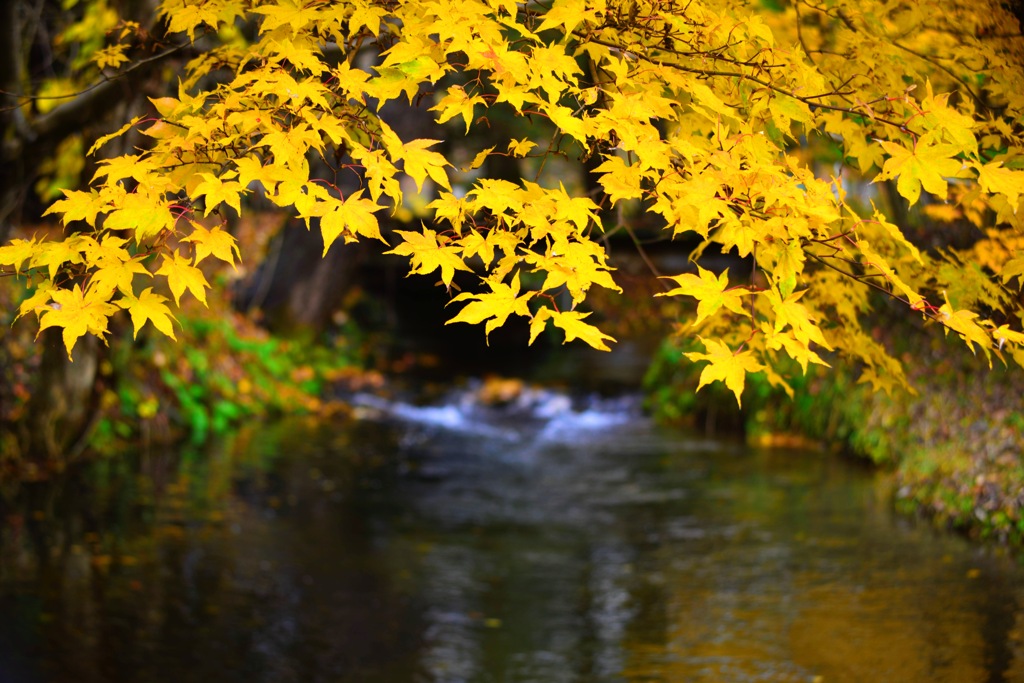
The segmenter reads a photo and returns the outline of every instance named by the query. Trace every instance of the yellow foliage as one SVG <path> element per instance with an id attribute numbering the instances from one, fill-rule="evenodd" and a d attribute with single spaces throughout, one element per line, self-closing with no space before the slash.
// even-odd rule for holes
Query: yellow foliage
<path id="1" fill-rule="evenodd" d="M 184 69 L 177 95 L 152 99 L 158 120 L 132 121 L 90 151 L 143 125 L 147 149 L 102 160 L 90 188 L 68 192 L 48 210 L 80 231 L 64 240 L 31 239 L 0 247 L 0 266 L 7 272 L 45 274 L 28 310 L 42 311 L 41 327 L 63 326 L 68 351 L 83 333 L 103 334 L 110 314 L 127 307 L 137 329 L 148 319 L 159 332 L 174 334 L 162 289 L 178 302 L 186 289 L 203 302 L 208 285 L 196 266 L 208 256 L 233 264 L 242 256 L 226 224 L 227 209 L 241 215 L 256 190 L 308 221 L 318 217 L 324 242 L 384 239 L 376 212 L 420 206 L 433 213 L 433 224 L 395 232 L 399 242 L 389 253 L 408 258 L 414 274 L 439 272 L 442 285 L 466 290 L 452 299 L 465 305 L 449 322 L 483 323 L 486 335 L 515 315 L 530 319 L 530 342 L 551 322 L 572 339 L 606 350 L 611 339 L 587 321 L 583 309 L 593 285 L 617 292 L 602 233 L 628 225 L 640 213 L 668 239 L 698 239 L 695 261 L 709 248 L 749 258 L 754 268 L 733 282 L 704 268 L 670 278 L 678 285 L 666 294 L 696 299 L 695 331 L 707 350 L 689 358 L 709 362 L 700 382 L 722 381 L 740 398 L 746 373 L 765 371 L 771 382 L 785 384 L 772 368 L 782 354 L 806 364 L 826 364 L 818 351 L 831 350 L 863 362 L 865 380 L 885 390 L 904 381 L 900 367 L 860 326 L 874 290 L 958 334 L 969 347 L 1023 357 L 1017 299 L 989 294 L 1024 273 L 1022 250 L 1024 175 L 1024 48 L 1014 19 L 998 0 L 925 0 L 913 3 L 837 0 L 760 10 L 745 0 L 562 0 L 536 5 L 500 0 L 356 0 L 344 3 L 256 0 L 162 0 L 159 11 L 175 40 L 192 41 L 199 54 Z M 1001 251 L 979 245 L 969 284 L 987 277 L 986 311 L 953 308 L 942 293 L 958 265 L 932 258 L 910 242 L 894 219 L 847 202 L 848 180 L 894 183 L 901 198 L 939 216 L 969 216 Z M 379 117 L 385 104 L 426 98 L 444 136 L 404 140 Z M 333 168 L 358 173 L 364 186 L 348 196 L 310 176 L 311 158 L 319 156 Z M 516 181 L 485 177 L 488 159 L 499 154 L 521 159 L 537 176 Z M 834 178 L 820 175 L 803 146 L 821 139 L 840 153 Z M 598 196 L 588 196 L 557 169 L 589 159 Z M 489 118 L 519 116 L 535 124 L 527 135 L 497 140 Z M 117 45 L 89 49 L 103 67 L 129 68 Z M 97 3 L 89 25 L 112 26 L 106 3 Z M 257 25 L 249 44 L 233 28 L 240 17 Z M 135 275 L 164 275 L 136 295 Z M 459 175 L 452 157 L 472 160 Z"/>

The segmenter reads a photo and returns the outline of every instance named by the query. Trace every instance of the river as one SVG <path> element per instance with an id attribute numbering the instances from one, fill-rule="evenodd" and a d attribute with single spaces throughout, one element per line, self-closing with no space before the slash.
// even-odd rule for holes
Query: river
<path id="1" fill-rule="evenodd" d="M 750 449 L 738 441 L 713 440 L 654 426 L 641 414 L 637 397 L 595 398 L 529 388 L 501 407 L 482 405 L 477 385 L 465 386 L 427 404 L 355 396 L 357 418 L 327 424 L 298 420 L 253 427 L 200 451 L 152 451 L 99 461 L 49 485 L 9 487 L 0 536 L 0 683 L 286 682 L 636 681 L 983 682 L 1024 680 L 1023 569 L 1003 553 L 892 515 L 886 479 L 858 464 L 818 452 Z"/>

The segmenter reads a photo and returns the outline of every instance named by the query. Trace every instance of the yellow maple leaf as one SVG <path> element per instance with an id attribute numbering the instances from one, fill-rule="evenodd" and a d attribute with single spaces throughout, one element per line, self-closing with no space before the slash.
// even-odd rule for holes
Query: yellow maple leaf
<path id="1" fill-rule="evenodd" d="M 365 236 L 386 243 L 380 232 L 378 221 L 374 213 L 386 207 L 360 196 L 364 193 L 361 189 L 349 195 L 343 202 L 337 202 L 332 210 L 323 215 L 320 222 L 320 227 L 324 242 L 324 256 L 339 235 L 346 233 L 345 238 L 347 242 L 359 236 Z"/>
<path id="2" fill-rule="evenodd" d="M 441 191 L 437 198 L 426 205 L 426 209 L 434 209 L 435 213 L 435 222 L 443 219 L 447 220 L 451 225 L 455 232 L 461 234 L 462 226 L 465 220 L 466 212 L 466 199 L 463 197 L 457 197 L 453 193 Z"/>
<path id="3" fill-rule="evenodd" d="M 493 214 L 507 223 L 513 219 L 505 213 L 508 211 L 515 215 L 522 213 L 524 209 L 524 200 L 523 191 L 521 187 L 507 180 L 499 179 L 481 178 L 471 191 L 466 194 L 467 198 L 472 198 L 471 202 L 467 208 L 471 210 L 489 209 Z"/>
<path id="4" fill-rule="evenodd" d="M 485 267 L 490 265 L 494 258 L 494 246 L 490 243 L 476 230 L 472 230 L 458 241 L 463 251 L 463 258 L 468 259 L 476 256 L 480 257 Z"/>
<path id="5" fill-rule="evenodd" d="M 510 315 L 515 314 L 525 317 L 531 317 L 527 302 L 534 296 L 534 292 L 528 292 L 520 297 L 520 279 L 518 271 L 513 278 L 511 285 L 489 279 L 486 281 L 492 292 L 478 294 L 464 293 L 453 298 L 450 303 L 470 301 L 456 316 L 446 322 L 448 324 L 459 322 L 474 324 L 487 320 L 485 327 L 485 335 L 489 340 L 489 333 L 495 329 L 504 325 Z"/>
<path id="6" fill-rule="evenodd" d="M 381 19 L 385 16 L 386 12 L 385 8 L 365 4 L 358 2 L 348 20 L 348 37 L 350 38 L 357 34 L 361 28 L 366 27 L 369 32 L 376 37 L 380 32 L 380 27 Z"/>
<path id="7" fill-rule="evenodd" d="M 524 157 L 529 153 L 532 148 L 536 147 L 536 143 L 526 138 L 519 140 L 511 140 L 508 146 L 508 152 L 516 157 Z"/>
<path id="8" fill-rule="evenodd" d="M 917 144 L 912 151 L 899 144 L 881 140 L 881 145 L 890 156 L 884 163 L 881 173 L 876 176 L 875 181 L 897 178 L 897 191 L 913 205 L 918 201 L 922 186 L 929 192 L 944 200 L 947 195 L 947 182 L 944 178 L 955 176 L 960 172 L 963 166 L 962 162 L 952 157 L 959 152 L 957 146 L 949 143 L 935 144 Z"/>
<path id="9" fill-rule="evenodd" d="M 102 70 L 108 67 L 115 69 L 124 63 L 129 61 L 128 57 L 125 53 L 129 46 L 126 44 L 117 44 L 99 50 L 93 54 L 92 59 L 98 68 Z"/>
<path id="10" fill-rule="evenodd" d="M 456 247 L 443 245 L 438 240 L 437 235 L 433 230 L 423 227 L 422 232 L 402 231 L 398 230 L 394 231 L 405 240 L 394 249 L 384 253 L 409 256 L 412 267 L 410 273 L 427 274 L 440 268 L 442 282 L 447 286 L 451 285 L 455 270 L 471 271 L 459 255 L 460 249 Z"/>
<path id="11" fill-rule="evenodd" d="M 955 310 L 947 298 L 943 306 L 939 308 L 936 319 L 948 329 L 954 330 L 974 353 L 976 343 L 988 357 L 992 339 L 987 331 L 976 322 L 978 315 L 972 311 L 966 310 Z"/>
<path id="12" fill-rule="evenodd" d="M 239 182 L 232 179 L 236 172 L 232 171 L 220 177 L 210 173 L 203 173 L 197 174 L 203 179 L 190 193 L 190 198 L 194 200 L 201 196 L 205 196 L 205 210 L 203 215 L 206 216 L 223 202 L 233 208 L 237 214 L 241 215 L 240 196 L 245 189 Z"/>
<path id="13" fill-rule="evenodd" d="M 190 260 L 175 251 L 169 254 L 165 254 L 160 269 L 156 270 L 156 275 L 164 275 L 168 281 L 168 285 L 175 300 L 176 305 L 180 306 L 180 297 L 187 289 L 201 302 L 207 306 L 206 291 L 210 286 L 201 270 L 191 265 Z"/>
<path id="14" fill-rule="evenodd" d="M 378 100 L 378 110 L 385 103 L 404 93 L 411 103 L 419 89 L 419 81 L 400 68 L 379 66 L 375 68 L 379 75 L 368 80 L 363 87 L 366 94 Z M 434 60 L 428 60 L 435 66 Z"/>
<path id="15" fill-rule="evenodd" d="M 1004 284 L 1015 278 L 1020 278 L 1018 281 L 1020 286 L 1024 288 L 1024 256 L 1018 256 L 1007 261 L 1000 270 L 1000 275 Z"/>
<path id="16" fill-rule="evenodd" d="M 422 184 L 427 175 L 440 186 L 448 190 L 452 189 L 444 167 L 450 165 L 444 155 L 427 149 L 441 142 L 439 140 L 415 139 L 403 144 L 400 158 L 404 162 L 403 171 L 415 180 L 418 190 L 422 192 Z"/>
<path id="17" fill-rule="evenodd" d="M 37 248 L 37 244 L 34 239 L 25 240 L 19 238 L 11 240 L 7 245 L 0 247 L 0 265 L 4 265 L 13 266 L 15 272 L 19 272 L 22 266 L 26 260 L 30 260 L 35 254 Z"/>
<path id="18" fill-rule="evenodd" d="M 1003 194 L 1015 212 L 1021 195 L 1024 194 L 1024 171 L 1010 169 L 1003 167 L 1001 160 L 987 164 L 974 164 L 978 174 L 978 180 L 981 187 L 985 192 Z"/>
<path id="19" fill-rule="evenodd" d="M 642 194 L 641 182 L 643 175 L 639 167 L 635 165 L 626 165 L 622 158 L 617 156 L 612 156 L 595 168 L 593 172 L 602 174 L 598 181 L 603 187 L 613 203 L 626 199 L 641 198 Z"/>
<path id="20" fill-rule="evenodd" d="M 429 111 L 438 111 L 438 123 L 444 123 L 456 116 L 460 116 L 464 119 L 467 135 L 474 116 L 474 107 L 478 104 L 485 104 L 484 99 L 478 95 L 469 96 L 461 85 L 452 85 L 445 96 L 434 106 Z"/>
<path id="21" fill-rule="evenodd" d="M 536 29 L 537 33 L 560 26 L 566 36 L 570 35 L 579 24 L 589 19 L 593 20 L 597 11 L 596 7 L 589 7 L 588 3 L 583 0 L 555 0 L 551 8 L 544 15 L 544 20 Z"/>
<path id="22" fill-rule="evenodd" d="M 595 284 L 611 290 L 621 291 L 612 278 L 604 261 L 605 255 L 601 246 L 594 242 L 570 242 L 556 245 L 557 250 L 551 250 L 546 254 L 526 253 L 525 260 L 539 269 L 547 271 L 547 275 L 540 289 L 549 290 L 565 285 L 572 296 L 574 306 L 583 301 L 590 286 Z"/>
<path id="23" fill-rule="evenodd" d="M 574 138 L 583 145 L 587 145 L 588 131 L 587 121 L 581 118 L 571 109 L 553 102 L 541 103 L 541 108 L 558 130 Z"/>
<path id="24" fill-rule="evenodd" d="M 72 357 L 72 351 L 78 338 L 89 332 L 101 338 L 106 334 L 109 317 L 118 310 L 116 306 L 110 303 L 104 294 L 93 289 L 82 290 L 80 286 L 76 284 L 73 289 L 54 289 L 50 291 L 51 303 L 45 309 L 40 318 L 39 333 L 50 327 L 63 327 L 62 337 L 70 360 Z"/>
<path id="25" fill-rule="evenodd" d="M 480 168 L 494 149 L 494 145 L 490 147 L 480 151 L 467 166 L 463 166 L 460 170 L 464 173 L 467 173 L 473 170 Z"/>
<path id="26" fill-rule="evenodd" d="M 997 344 L 999 349 L 1003 348 L 1004 344 L 1008 342 L 1019 346 L 1024 345 L 1024 333 L 1010 329 L 1007 325 L 1004 324 L 993 330 L 992 335 Z"/>
<path id="27" fill-rule="evenodd" d="M 820 329 L 811 319 L 806 307 L 802 304 L 798 303 L 807 290 L 793 293 L 784 299 L 775 287 L 766 291 L 765 295 L 775 315 L 774 331 L 778 333 L 789 324 L 795 338 L 804 344 L 815 343 L 831 351 L 831 347 L 825 339 Z"/>
<path id="28" fill-rule="evenodd" d="M 948 105 L 949 93 L 933 95 L 932 86 L 929 81 L 926 85 L 927 95 L 921 102 L 922 115 L 913 118 L 907 123 L 911 131 L 924 132 L 922 139 L 944 141 L 954 144 L 958 151 L 975 156 L 978 150 L 978 142 L 973 132 L 977 124 L 972 116 L 960 112 Z"/>
<path id="29" fill-rule="evenodd" d="M 263 165 L 259 159 L 253 156 L 246 156 L 233 160 L 238 173 L 238 184 L 243 188 L 247 188 L 254 181 L 259 181 L 270 195 L 276 194 L 277 184 L 294 175 L 294 173 L 275 163 L 270 163 Z"/>
<path id="30" fill-rule="evenodd" d="M 572 223 L 581 231 L 585 230 L 591 221 L 600 226 L 598 214 L 599 207 L 588 197 L 570 197 L 560 180 L 558 190 L 545 190 L 545 193 L 552 197 L 555 203 L 555 218 L 567 220 Z"/>
<path id="31" fill-rule="evenodd" d="M 116 259 L 104 259 L 99 261 L 97 269 L 92 272 L 89 282 L 89 286 L 97 291 L 97 295 L 103 292 L 108 299 L 116 291 L 120 291 L 126 295 L 132 293 L 132 282 L 136 274 L 151 275 L 142 264 L 142 257 L 136 257 L 126 261 Z"/>
<path id="32" fill-rule="evenodd" d="M 555 326 L 563 330 L 565 334 L 565 343 L 578 339 L 599 350 L 610 351 L 605 341 L 616 342 L 614 338 L 601 332 L 596 326 L 582 321 L 592 313 L 575 311 L 551 311 L 551 309 L 540 309 L 551 312 L 546 316 L 551 319 Z M 535 339 L 536 334 L 531 329 L 531 333 Z"/>
<path id="33" fill-rule="evenodd" d="M 698 274 L 686 273 L 676 276 L 669 276 L 665 279 L 672 279 L 680 286 L 666 292 L 656 294 L 656 296 L 692 296 L 698 300 L 697 317 L 693 324 L 697 324 L 723 307 L 740 314 L 746 314 L 742 297 L 750 293 L 744 290 L 728 288 L 728 269 L 726 269 L 716 278 L 714 273 L 698 266 Z"/>
<path id="34" fill-rule="evenodd" d="M 127 247 L 128 240 L 112 235 L 106 235 L 98 242 L 90 236 L 82 234 L 84 248 L 81 250 L 85 253 L 87 261 L 94 263 L 102 261 L 127 261 L 133 258 Z"/>
<path id="35" fill-rule="evenodd" d="M 777 332 L 768 322 L 761 322 L 761 331 L 765 336 L 765 345 L 770 350 L 782 349 L 792 358 L 800 364 L 803 372 L 806 374 L 808 363 L 831 367 L 815 351 L 810 348 L 807 342 L 797 339 L 792 330 Z"/>
<path id="36" fill-rule="evenodd" d="M 168 20 L 168 29 L 170 33 L 176 33 L 184 31 L 189 37 L 189 41 L 195 41 L 195 29 L 204 25 L 216 28 L 218 24 L 217 13 L 213 7 L 205 3 L 194 4 L 190 3 L 178 7 L 172 12 L 167 9 L 161 10 Z"/>
<path id="37" fill-rule="evenodd" d="M 35 289 L 32 295 L 24 300 L 20 305 L 15 320 L 19 319 L 26 314 L 30 312 L 35 312 L 40 315 L 51 300 L 53 292 L 57 289 L 53 284 L 51 280 L 43 280 Z"/>
<path id="38" fill-rule="evenodd" d="M 55 201 L 42 215 L 48 215 L 54 213 L 61 214 L 61 221 L 65 226 L 77 220 L 83 220 L 95 228 L 97 214 L 104 209 L 106 202 L 96 190 L 84 191 L 71 191 L 63 189 L 64 199 Z"/>
<path id="39" fill-rule="evenodd" d="M 211 255 L 233 266 L 235 265 L 235 257 L 241 257 L 235 238 L 217 226 L 209 230 L 198 222 L 190 221 L 193 228 L 192 234 L 181 239 L 193 243 L 196 252 L 194 262 L 195 266 L 206 257 Z"/>
<path id="40" fill-rule="evenodd" d="M 112 133 L 102 136 L 96 140 L 87 152 L 87 155 L 91 155 L 112 139 L 119 137 L 141 120 L 141 116 L 136 116 Z"/>
<path id="41" fill-rule="evenodd" d="M 29 268 L 47 267 L 49 278 L 54 279 L 58 271 L 65 263 L 78 264 L 83 262 L 82 252 L 71 238 L 62 242 L 46 241 L 41 242 L 36 245 L 29 264 Z"/>
<path id="42" fill-rule="evenodd" d="M 158 330 L 172 339 L 176 339 L 171 321 L 175 319 L 165 303 L 166 298 L 152 292 L 152 288 L 145 288 L 137 298 L 127 294 L 115 303 L 123 309 L 127 309 L 133 322 L 134 332 L 134 338 L 137 338 L 138 333 L 148 319 Z"/>
<path id="43" fill-rule="evenodd" d="M 264 15 L 264 19 L 260 27 L 260 33 L 268 33 L 286 25 L 295 33 L 309 24 L 316 20 L 319 8 L 315 5 L 307 6 L 300 5 L 288 0 L 253 8 L 253 12 Z"/>
<path id="44" fill-rule="evenodd" d="M 702 371 L 697 388 L 698 392 L 703 386 L 716 381 L 722 381 L 729 390 L 733 392 L 737 400 L 738 405 L 741 406 L 741 395 L 745 385 L 746 374 L 761 371 L 763 367 L 750 351 L 735 353 L 723 343 L 712 339 L 699 338 L 705 347 L 706 353 L 695 352 L 685 353 L 686 357 L 692 361 L 708 361 L 708 365 Z"/>
<path id="45" fill-rule="evenodd" d="M 134 232 L 136 241 L 140 242 L 157 235 L 164 230 L 173 228 L 175 220 L 173 215 L 163 199 L 143 192 L 134 192 L 126 195 L 123 200 L 122 206 L 109 214 L 104 222 L 104 228 L 111 230 L 130 230 Z"/>

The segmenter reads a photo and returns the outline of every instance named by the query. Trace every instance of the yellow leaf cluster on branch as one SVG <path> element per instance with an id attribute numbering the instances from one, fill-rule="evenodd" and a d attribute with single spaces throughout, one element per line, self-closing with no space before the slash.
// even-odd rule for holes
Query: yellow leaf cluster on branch
<path id="1" fill-rule="evenodd" d="M 693 270 L 670 277 L 678 285 L 665 294 L 695 300 L 696 316 L 684 333 L 700 335 L 706 350 L 689 358 L 710 363 L 700 382 L 723 381 L 739 400 L 746 373 L 771 370 L 783 357 L 825 365 L 819 351 L 837 352 L 864 363 L 866 379 L 887 390 L 903 381 L 901 369 L 861 328 L 875 293 L 901 303 L 908 316 L 923 316 L 961 337 L 970 349 L 1024 363 L 1021 298 L 998 293 L 1022 273 L 1020 251 L 976 269 L 976 279 L 957 277 L 968 256 L 927 252 L 905 237 L 907 206 L 952 202 L 970 206 L 981 230 L 1019 236 L 1024 226 L 1024 41 L 1017 20 L 996 0 L 828 0 L 794 0 L 771 10 L 743 0 L 555 0 L 551 5 L 500 0 L 283 0 L 163 0 L 159 9 L 168 31 L 194 43 L 197 54 L 182 73 L 177 94 L 153 100 L 154 116 L 131 122 L 112 137 L 138 129 L 148 145 L 133 154 L 102 160 L 89 189 L 70 191 L 48 209 L 75 230 L 64 241 L 20 240 L 0 248 L 0 267 L 39 282 L 30 307 L 43 327 L 62 326 L 69 354 L 81 334 L 104 334 L 108 317 L 127 307 L 137 330 L 148 321 L 162 333 L 174 335 L 166 290 L 178 304 L 186 291 L 204 302 L 208 285 L 197 265 L 208 256 L 233 265 L 240 256 L 226 218 L 246 211 L 255 194 L 319 226 L 326 250 L 337 240 L 399 240 L 389 253 L 408 258 L 414 273 L 439 273 L 445 288 L 466 273 L 453 322 L 483 323 L 486 335 L 515 315 L 530 320 L 531 340 L 552 322 L 570 339 L 606 350 L 608 340 L 582 309 L 592 286 L 618 290 L 604 243 L 607 233 L 638 221 L 692 247 Z M 411 104 L 426 97 L 442 138 L 403 138 L 381 117 L 387 103 Z M 428 202 L 433 224 L 383 235 L 376 213 L 411 202 L 407 177 Z M 708 270 L 699 261 L 709 248 L 748 262 L 744 277 Z M 312 173 L 313 160 L 360 179 L 361 189 L 348 194 Z M 521 161 L 522 179 L 487 178 L 488 159 L 499 154 Z M 892 181 L 900 206 L 874 207 L 878 184 Z M 515 117 L 532 124 L 526 138 L 490 123 Z M 252 27 L 250 42 L 223 38 L 238 21 Z M 110 49 L 96 57 L 108 65 L 121 65 L 122 52 Z M 558 173 L 569 164 L 579 171 L 575 182 Z M 460 173 L 457 156 L 474 160 Z"/>

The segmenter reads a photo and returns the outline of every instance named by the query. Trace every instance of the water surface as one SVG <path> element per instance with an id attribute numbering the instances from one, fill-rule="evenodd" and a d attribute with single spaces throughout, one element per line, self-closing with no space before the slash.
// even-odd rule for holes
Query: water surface
<path id="1" fill-rule="evenodd" d="M 52 485 L 7 490 L 0 551 L 0 682 L 394 681 L 1011 681 L 1024 679 L 1020 567 L 997 552 L 892 516 L 885 482 L 865 468 L 821 453 L 759 450 L 657 428 L 640 416 L 635 399 L 582 400 L 538 390 L 501 409 L 482 408 L 467 390 L 426 407 L 361 396 L 358 420 L 316 425 L 299 422 L 256 428 L 201 453 L 153 453 L 104 461 Z"/>

